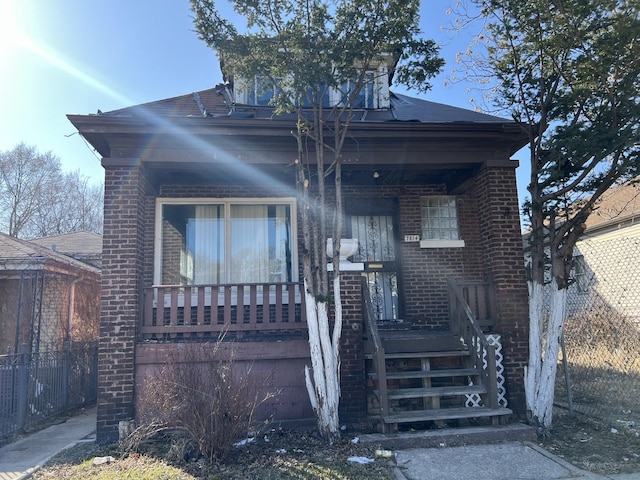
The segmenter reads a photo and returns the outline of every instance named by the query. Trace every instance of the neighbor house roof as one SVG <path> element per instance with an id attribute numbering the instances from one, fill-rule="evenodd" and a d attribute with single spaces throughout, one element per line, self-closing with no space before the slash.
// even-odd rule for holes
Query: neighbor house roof
<path id="1" fill-rule="evenodd" d="M 74 275 L 78 273 L 85 272 L 93 274 L 99 274 L 100 270 L 83 262 L 35 243 L 23 240 L 1 233 L 0 234 L 0 271 L 39 270 L 55 271 L 59 273 Z"/>
<path id="2" fill-rule="evenodd" d="M 80 231 L 31 239 L 30 242 L 46 247 L 69 256 L 84 255 L 93 255 L 102 253 L 102 235 L 92 232 Z"/>
<path id="3" fill-rule="evenodd" d="M 74 232 L 32 239 L 29 241 L 84 262 L 99 267 L 101 266 L 102 250 L 102 235 L 97 233 L 84 231 Z"/>
<path id="4" fill-rule="evenodd" d="M 586 221 L 587 229 L 586 233 L 592 233 L 596 231 L 614 228 L 619 228 L 635 224 L 640 220 L 640 183 L 631 182 L 611 188 L 603 194 L 596 204 L 596 208 L 591 214 Z"/>

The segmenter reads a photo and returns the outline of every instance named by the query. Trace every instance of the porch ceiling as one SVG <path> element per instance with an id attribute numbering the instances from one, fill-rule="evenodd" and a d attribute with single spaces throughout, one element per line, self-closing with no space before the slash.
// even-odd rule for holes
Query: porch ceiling
<path id="1" fill-rule="evenodd" d="M 268 179 L 294 185 L 295 175 L 294 165 L 254 165 L 250 167 L 240 168 L 235 164 L 217 164 L 213 163 L 203 164 L 166 163 L 162 164 L 148 164 L 147 172 L 152 183 L 157 187 L 164 184 L 226 184 L 230 185 L 239 184 L 263 184 Z M 376 186 L 430 184 L 445 184 L 447 192 L 453 192 L 468 180 L 473 177 L 480 168 L 480 164 L 438 165 L 398 165 L 390 164 L 368 165 L 354 165 L 344 164 L 342 175 L 344 185 Z"/>

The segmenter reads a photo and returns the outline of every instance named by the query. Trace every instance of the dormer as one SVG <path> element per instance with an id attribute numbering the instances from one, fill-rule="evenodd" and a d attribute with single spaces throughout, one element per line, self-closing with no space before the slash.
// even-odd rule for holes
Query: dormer
<path id="1" fill-rule="evenodd" d="M 236 78 L 234 84 L 234 93 L 235 103 L 239 104 L 257 106 L 269 106 L 273 98 L 286 83 L 282 78 L 276 78 L 274 82 L 265 75 L 255 75 L 252 81 Z M 389 92 L 389 74 L 387 65 L 383 63 L 376 69 L 369 69 L 365 74 L 365 82 L 355 103 L 354 108 L 359 110 L 386 109 L 390 107 Z M 354 82 L 346 82 L 339 88 L 328 89 L 322 105 L 329 108 L 339 105 L 344 102 L 347 95 L 353 87 Z"/>

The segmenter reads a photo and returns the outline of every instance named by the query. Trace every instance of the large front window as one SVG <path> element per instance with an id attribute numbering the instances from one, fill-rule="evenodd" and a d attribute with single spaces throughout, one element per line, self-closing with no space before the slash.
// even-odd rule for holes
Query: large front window
<path id="1" fill-rule="evenodd" d="M 293 234 L 294 204 L 291 199 L 243 200 L 205 200 L 159 199 L 157 206 L 155 283 L 166 285 L 207 285 L 231 283 L 282 283 L 295 281 L 296 272 L 294 259 L 295 243 Z"/>

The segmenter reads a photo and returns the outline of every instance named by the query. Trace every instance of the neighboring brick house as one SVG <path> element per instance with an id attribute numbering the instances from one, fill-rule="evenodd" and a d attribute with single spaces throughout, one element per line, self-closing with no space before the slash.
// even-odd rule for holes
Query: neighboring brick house
<path id="1" fill-rule="evenodd" d="M 136 416 L 143 380 L 184 342 L 214 340 L 222 329 L 236 339 L 236 360 L 255 361 L 254 372 L 270 373 L 273 388 L 283 393 L 267 407 L 274 420 L 295 420 L 312 417 L 303 379 L 303 366 L 310 363 L 302 302 L 295 173 L 296 143 L 290 132 L 296 124 L 293 115 L 277 116 L 259 97 L 221 87 L 96 115 L 68 115 L 71 122 L 101 156 L 105 174 L 105 202 L 101 330 L 99 358 L 98 441 L 114 440 L 119 422 Z M 392 93 L 382 96 L 357 111 L 343 155 L 343 179 L 348 236 L 360 240 L 349 270 L 343 269 L 344 332 L 343 336 L 341 418 L 345 422 L 382 421 L 393 426 L 411 421 L 397 413 L 410 411 L 415 421 L 460 418 L 464 409 L 441 413 L 446 405 L 461 407 L 456 397 L 465 387 L 478 394 L 499 415 L 524 413 L 523 369 L 528 355 L 528 311 L 514 162 L 509 157 L 527 142 L 518 124 L 512 121 Z M 445 336 L 450 327 L 461 328 L 472 338 L 477 331 L 470 320 L 459 321 L 465 313 L 463 296 L 485 328 L 501 336 L 507 411 L 477 383 L 469 388 L 469 378 L 478 379 L 482 374 L 458 367 L 448 384 L 437 380 L 433 350 L 445 350 L 464 335 Z M 404 362 L 418 364 L 414 393 L 399 392 L 407 382 L 390 373 L 388 399 L 374 370 L 378 353 L 386 348 L 383 358 L 402 357 L 405 340 L 417 354 Z M 428 403 L 435 413 L 415 413 Z M 383 337 L 384 347 L 373 345 L 377 334 Z M 476 355 L 467 341 L 465 355 Z M 484 415 L 481 406 L 467 411 Z"/>
<path id="2" fill-rule="evenodd" d="M 2 353 L 18 353 L 21 345 L 25 344 L 29 353 L 60 350 L 65 340 L 92 341 L 97 338 L 99 314 L 100 274 L 99 268 L 41 245 L 41 240 L 26 241 L 0 233 L 0 336 Z M 86 252 L 86 243 L 77 244 L 76 253 Z"/>

